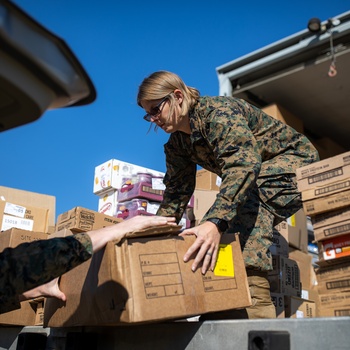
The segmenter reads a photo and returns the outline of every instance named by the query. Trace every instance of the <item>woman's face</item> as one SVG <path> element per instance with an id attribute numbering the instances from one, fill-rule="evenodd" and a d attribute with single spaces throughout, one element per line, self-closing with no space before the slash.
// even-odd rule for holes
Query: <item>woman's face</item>
<path id="1" fill-rule="evenodd" d="M 145 100 L 141 102 L 142 106 L 147 113 L 144 118 L 145 120 L 153 122 L 167 133 L 172 133 L 181 129 L 180 125 L 181 101 L 175 96 L 175 102 L 173 114 L 169 114 L 171 101 L 169 97 L 165 97 L 165 98 L 157 100 L 147 101 Z"/>

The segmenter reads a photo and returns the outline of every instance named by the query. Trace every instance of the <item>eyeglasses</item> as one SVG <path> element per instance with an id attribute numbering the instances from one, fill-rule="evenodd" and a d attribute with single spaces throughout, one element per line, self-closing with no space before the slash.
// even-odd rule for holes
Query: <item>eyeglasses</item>
<path id="1" fill-rule="evenodd" d="M 169 95 L 168 95 L 164 97 L 156 106 L 152 108 L 150 112 L 146 114 L 146 115 L 142 118 L 148 122 L 152 122 L 155 118 L 161 111 L 161 106 L 169 97 Z"/>

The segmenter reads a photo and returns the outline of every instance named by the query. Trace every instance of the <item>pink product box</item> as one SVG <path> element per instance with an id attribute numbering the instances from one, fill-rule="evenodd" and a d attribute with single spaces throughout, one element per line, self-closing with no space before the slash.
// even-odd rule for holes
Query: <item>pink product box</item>
<path id="1" fill-rule="evenodd" d="M 164 189 L 156 189 L 152 187 L 152 183 L 146 182 L 130 183 L 126 182 L 128 183 L 124 183 L 122 187 L 118 193 L 118 203 L 121 202 L 128 201 L 132 199 L 139 198 L 147 199 L 151 201 L 161 202 L 163 198 Z"/>
<path id="2" fill-rule="evenodd" d="M 143 199 L 133 199 L 133 200 L 122 202 L 117 204 L 117 211 L 115 216 L 119 218 L 126 219 L 131 218 L 138 215 L 149 215 L 147 216 L 155 215 L 157 210 L 158 209 L 160 204 L 158 203 L 152 203 L 147 200 Z"/>
<path id="3" fill-rule="evenodd" d="M 189 202 L 187 207 L 195 208 L 194 207 L 194 195 L 192 195 Z"/>

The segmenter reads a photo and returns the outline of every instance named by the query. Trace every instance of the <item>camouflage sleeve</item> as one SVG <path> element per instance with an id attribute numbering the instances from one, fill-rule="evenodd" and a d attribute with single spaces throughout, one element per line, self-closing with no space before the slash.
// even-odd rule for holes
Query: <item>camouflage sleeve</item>
<path id="1" fill-rule="evenodd" d="M 262 162 L 257 142 L 243 114 L 247 112 L 244 108 L 238 108 L 229 104 L 218 107 L 212 111 L 210 118 L 207 122 L 206 127 L 207 132 L 206 134 L 207 142 L 211 145 L 216 161 L 222 172 L 221 176 L 222 180 L 219 193 L 216 198 L 215 202 L 202 219 L 202 223 L 208 218 L 221 218 L 230 221 L 234 218 L 236 214 L 237 206 L 245 202 L 253 185 L 258 177 L 261 168 Z"/>
<path id="2" fill-rule="evenodd" d="M 168 143 L 164 146 L 166 157 L 166 166 L 167 170 L 164 179 L 164 183 L 166 187 L 163 197 L 163 200 L 157 212 L 157 215 L 168 216 L 175 216 L 178 223 L 180 221 L 191 197 L 194 191 L 196 174 L 196 164 L 191 161 L 187 156 L 177 150 L 182 148 L 177 146 L 177 142 L 181 142 L 181 140 L 175 137 L 171 137 Z"/>
<path id="3" fill-rule="evenodd" d="M 45 240 L 40 240 L 29 243 L 24 243 L 14 248 L 6 248 L 0 255 L 0 286 L 1 290 L 0 301 L 0 313 L 6 312 L 19 307 L 18 295 L 26 291 L 48 282 L 61 275 L 92 257 L 92 244 L 89 236 L 83 232 L 75 235 L 62 238 L 56 238 Z"/>

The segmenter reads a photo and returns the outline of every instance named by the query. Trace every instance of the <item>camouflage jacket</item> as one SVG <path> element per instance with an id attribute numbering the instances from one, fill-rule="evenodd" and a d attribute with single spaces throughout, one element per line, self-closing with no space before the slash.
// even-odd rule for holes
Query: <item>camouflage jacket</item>
<path id="1" fill-rule="evenodd" d="M 0 253 L 0 313 L 6 312 L 20 307 L 18 296 L 24 292 L 31 289 L 48 282 L 82 263 L 92 257 L 92 245 L 89 235 L 82 233 L 62 238 L 54 238 L 46 240 L 40 240 L 28 243 L 24 243 L 14 248 L 7 248 Z"/>
<path id="2" fill-rule="evenodd" d="M 220 191 L 214 203 L 202 220 L 209 218 L 222 218 L 230 222 L 235 216 L 237 205 L 245 202 L 250 189 L 259 176 L 268 176 L 272 174 L 295 174 L 296 168 L 313 162 L 319 159 L 314 147 L 306 137 L 285 124 L 269 116 L 259 109 L 243 100 L 231 97 L 201 97 L 189 114 L 191 135 L 179 131 L 171 134 L 169 141 L 165 144 L 166 164 L 167 169 L 164 181 L 166 188 L 163 201 L 157 213 L 158 215 L 175 216 L 180 219 L 195 188 L 196 170 L 198 165 L 218 175 L 222 180 Z"/>

